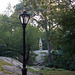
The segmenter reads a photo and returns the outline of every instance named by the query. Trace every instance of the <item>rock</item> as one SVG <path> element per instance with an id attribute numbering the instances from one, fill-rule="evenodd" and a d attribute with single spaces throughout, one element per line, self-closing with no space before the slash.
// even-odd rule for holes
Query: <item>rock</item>
<path id="1" fill-rule="evenodd" d="M 4 57 L 0 57 L 0 59 L 8 63 L 13 64 L 11 66 L 7 65 L 2 65 L 3 68 L 6 72 L 1 71 L 0 74 L 1 75 L 22 75 L 22 70 L 21 72 L 22 65 L 23 64 L 18 61 L 12 58 Z M 27 71 L 27 75 L 38 75 L 31 72 Z M 12 74 L 9 74 L 10 73 Z"/>
<path id="2" fill-rule="evenodd" d="M 33 67 L 29 67 L 32 69 L 36 71 L 37 71 L 41 70 L 37 67 L 38 68 Z"/>
<path id="3" fill-rule="evenodd" d="M 0 74 L 1 75 L 3 75 L 5 73 L 1 71 Z"/>
<path id="4" fill-rule="evenodd" d="M 42 74 L 44 73 L 36 71 L 36 74 L 40 75 L 44 75 Z"/>
<path id="5" fill-rule="evenodd" d="M 43 66 L 40 70 L 44 70 Z"/>
<path id="6" fill-rule="evenodd" d="M 16 67 L 21 69 L 23 68 L 19 65 L 15 65 Z"/>
<path id="7" fill-rule="evenodd" d="M 12 66 L 4 65 L 2 66 L 6 71 L 18 74 L 21 74 L 21 69 L 20 69 L 15 66 Z"/>
<path id="8" fill-rule="evenodd" d="M 22 69 L 22 63 L 19 62 L 19 61 L 12 58 L 6 57 L 0 57 L 0 59 L 9 63 L 17 66 L 19 65 Z"/>

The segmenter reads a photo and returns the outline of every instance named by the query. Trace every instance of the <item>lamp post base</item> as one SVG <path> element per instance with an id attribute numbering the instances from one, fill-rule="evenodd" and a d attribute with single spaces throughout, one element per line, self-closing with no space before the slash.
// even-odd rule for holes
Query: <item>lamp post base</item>
<path id="1" fill-rule="evenodd" d="M 22 75 L 27 75 L 27 68 L 22 68 Z"/>

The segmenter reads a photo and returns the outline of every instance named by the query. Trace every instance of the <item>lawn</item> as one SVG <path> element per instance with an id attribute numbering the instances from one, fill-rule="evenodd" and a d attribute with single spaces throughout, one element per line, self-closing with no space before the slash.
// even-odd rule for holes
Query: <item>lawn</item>
<path id="1" fill-rule="evenodd" d="M 10 66 L 12 65 L 0 59 L 0 67 L 3 65 L 10 65 Z"/>
<path id="2" fill-rule="evenodd" d="M 43 75 L 75 75 L 75 71 L 51 71 L 49 72 L 43 72 Z"/>
<path id="3" fill-rule="evenodd" d="M 45 69 L 37 71 L 35 71 L 32 69 L 28 67 L 28 70 L 31 72 L 36 73 L 40 75 L 40 73 L 43 73 L 43 75 L 75 75 L 75 71 L 70 71 L 62 69 L 55 69 L 55 72 L 54 69 L 50 68 L 51 69 Z"/>

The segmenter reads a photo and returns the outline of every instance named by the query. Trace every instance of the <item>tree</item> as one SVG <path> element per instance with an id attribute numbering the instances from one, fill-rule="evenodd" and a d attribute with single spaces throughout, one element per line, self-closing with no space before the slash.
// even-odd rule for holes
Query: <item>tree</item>
<path id="1" fill-rule="evenodd" d="M 23 49 L 22 48 L 23 42 L 22 44 L 23 40 L 22 42 L 23 37 L 22 39 L 23 34 L 22 36 L 22 29 L 23 31 L 22 26 L 19 21 L 18 16 L 19 15 L 15 15 L 15 12 L 9 17 L 5 15 L 0 15 L 0 22 L 1 20 L 0 25 L 0 36 L 1 34 L 0 41 L 0 50 L 3 50 L 1 51 L 2 53 L 0 55 L 13 57 L 16 58 L 23 54 L 22 51 Z M 43 32 L 39 30 L 36 26 L 31 26 L 29 23 L 26 28 L 26 47 L 27 57 L 28 55 L 28 51 L 30 53 L 30 51 L 33 52 L 31 51 L 38 50 L 38 46 L 39 48 L 38 44 L 38 40 L 41 35 L 42 37 L 41 33 L 43 33 Z M 32 57 L 30 55 L 28 56 Z"/>
<path id="2" fill-rule="evenodd" d="M 56 19 L 58 18 L 61 12 L 58 11 L 63 10 L 61 11 L 65 10 L 63 8 L 67 9 L 65 8 L 68 6 L 64 6 L 69 2 L 65 0 L 64 1 L 62 0 L 61 1 L 57 0 L 40 0 L 42 1 L 38 0 L 34 0 L 30 1 L 31 0 L 27 1 L 23 0 L 25 2 L 25 6 L 24 4 L 26 10 L 31 12 L 29 13 L 32 13 L 32 19 L 36 21 L 38 23 L 38 27 L 41 28 L 43 28 L 45 30 L 46 34 L 47 43 L 48 49 L 48 59 L 50 63 L 51 61 L 51 49 L 50 48 L 52 44 L 52 40 L 51 42 L 52 39 L 50 34 L 53 34 L 51 33 L 54 27 L 54 29 L 55 29 L 57 25 Z M 40 16 L 40 20 L 36 20 L 38 19 L 33 17 L 35 16 Z M 26 8 L 31 8 L 31 10 L 30 10 Z"/>
<path id="3" fill-rule="evenodd" d="M 75 46 L 74 48 L 75 41 L 74 37 L 75 33 L 75 29 L 74 31 L 75 25 L 74 26 L 75 22 L 74 20 L 75 18 L 74 14 L 75 15 L 73 11 L 68 11 L 66 12 L 65 13 L 60 16 L 62 16 L 60 21 L 59 22 L 60 26 L 61 24 L 63 35 L 64 35 L 63 38 L 64 43 L 63 41 L 63 47 L 65 47 L 64 50 L 65 48 L 64 52 L 66 50 L 70 53 L 72 53 L 69 55 L 73 55 L 75 52 L 74 53 Z"/>
<path id="4" fill-rule="evenodd" d="M 67 11 L 62 11 L 62 12 L 59 19 L 58 20 L 58 26 L 60 26 L 56 29 L 56 33 L 55 40 L 53 43 L 54 43 L 56 48 L 59 52 L 59 53 L 55 58 L 54 62 L 58 64 L 57 65 L 61 64 L 60 67 L 71 70 L 75 70 L 74 66 L 75 68 L 74 64 L 75 66 L 75 62 L 74 59 L 75 61 L 74 55 L 75 57 L 75 45 L 74 47 L 75 41 L 74 37 L 75 35 L 75 29 L 74 31 L 75 27 L 74 23 L 75 24 L 74 18 L 75 20 L 75 16 L 74 9 L 69 10 L 71 9 L 67 9 Z M 65 62 L 65 66 L 64 64 Z"/>

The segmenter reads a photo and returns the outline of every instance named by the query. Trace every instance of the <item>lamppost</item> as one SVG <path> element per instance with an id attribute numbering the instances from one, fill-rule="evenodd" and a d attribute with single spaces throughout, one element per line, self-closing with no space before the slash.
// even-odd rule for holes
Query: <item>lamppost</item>
<path id="1" fill-rule="evenodd" d="M 26 13 L 28 12 L 24 11 L 20 14 L 19 18 L 23 28 L 23 66 L 22 71 L 22 75 L 27 75 L 26 60 L 26 50 L 25 47 L 26 49 L 25 42 L 25 29 L 28 22 L 30 18 L 30 16 Z"/>

